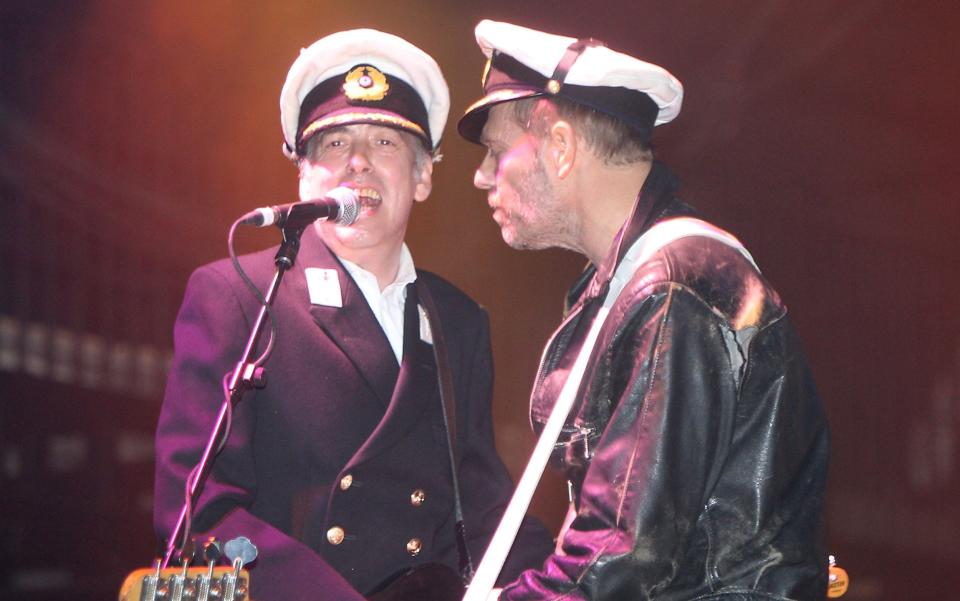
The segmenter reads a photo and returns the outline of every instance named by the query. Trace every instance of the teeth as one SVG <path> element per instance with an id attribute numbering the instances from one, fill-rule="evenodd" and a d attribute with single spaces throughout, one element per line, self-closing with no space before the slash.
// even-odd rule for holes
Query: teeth
<path id="1" fill-rule="evenodd" d="M 365 198 L 376 201 L 380 201 L 381 197 L 380 193 L 376 190 L 369 188 L 360 188 L 356 190 L 357 195 L 362 198 Z"/>

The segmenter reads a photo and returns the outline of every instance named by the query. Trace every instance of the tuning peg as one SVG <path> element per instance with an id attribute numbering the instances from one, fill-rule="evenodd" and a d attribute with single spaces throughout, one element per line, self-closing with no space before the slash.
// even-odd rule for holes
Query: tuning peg
<path id="1" fill-rule="evenodd" d="M 227 542 L 224 547 L 224 552 L 235 567 L 239 561 L 241 567 L 254 561 L 257 556 L 257 548 L 248 538 L 241 536 Z"/>
<path id="2" fill-rule="evenodd" d="M 203 543 L 201 551 L 204 562 L 209 565 L 218 563 L 223 555 L 223 545 L 221 541 L 214 537 L 210 537 Z"/>
<path id="3" fill-rule="evenodd" d="M 180 564 L 189 565 L 193 560 L 196 547 L 194 539 L 191 538 L 186 540 L 183 546 L 179 551 Z"/>
<path id="4" fill-rule="evenodd" d="M 224 552 L 231 561 L 234 569 L 232 576 L 225 587 L 223 593 L 223 601 L 234 601 L 238 592 L 244 597 L 245 593 L 240 582 L 240 573 L 243 566 L 252 562 L 257 558 L 257 549 L 249 539 L 241 536 L 227 542 L 224 547 Z"/>
<path id="5" fill-rule="evenodd" d="M 200 552 L 204 561 L 208 566 L 206 576 L 197 576 L 197 593 L 196 597 L 197 601 L 207 601 L 211 596 L 218 597 L 220 593 L 219 587 L 214 584 L 213 579 L 215 566 L 222 556 L 222 545 L 220 541 L 214 537 L 210 537 L 202 544 Z"/>

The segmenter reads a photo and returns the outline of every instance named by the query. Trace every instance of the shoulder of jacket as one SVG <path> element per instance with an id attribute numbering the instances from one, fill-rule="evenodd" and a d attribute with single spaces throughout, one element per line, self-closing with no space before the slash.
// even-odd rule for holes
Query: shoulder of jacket
<path id="1" fill-rule="evenodd" d="M 435 300 L 438 303 L 459 311 L 478 311 L 482 310 L 479 304 L 462 290 L 446 279 L 434 273 L 425 270 L 417 269 L 417 275 L 429 289 Z"/>
<path id="2" fill-rule="evenodd" d="M 634 273 L 625 293 L 630 295 L 631 303 L 669 291 L 693 297 L 712 312 L 740 327 L 747 324 L 755 325 L 786 312 L 779 296 L 751 262 L 737 250 L 719 241 L 703 237 L 688 237 L 676 240 L 660 249 Z"/>

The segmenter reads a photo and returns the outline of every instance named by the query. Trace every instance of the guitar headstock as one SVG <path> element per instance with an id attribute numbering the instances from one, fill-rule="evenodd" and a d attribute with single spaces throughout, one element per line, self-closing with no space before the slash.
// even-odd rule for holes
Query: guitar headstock
<path id="1" fill-rule="evenodd" d="M 120 590 L 119 601 L 252 601 L 249 596 L 249 574 L 244 568 L 237 573 L 232 567 L 226 566 L 210 568 L 197 566 L 189 568 L 168 568 L 160 570 L 147 568 L 136 570 L 127 576 Z"/>

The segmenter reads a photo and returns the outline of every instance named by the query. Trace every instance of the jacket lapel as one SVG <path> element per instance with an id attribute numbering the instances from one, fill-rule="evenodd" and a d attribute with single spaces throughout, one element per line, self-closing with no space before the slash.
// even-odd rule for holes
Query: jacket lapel
<path id="1" fill-rule="evenodd" d="M 403 359 L 394 391 L 385 415 L 376 429 L 349 463 L 354 464 L 368 460 L 388 450 L 413 428 L 422 422 L 424 413 L 432 406 L 440 406 L 439 393 L 433 347 L 420 339 L 420 333 L 418 301 L 415 284 L 408 284 L 404 318 L 404 344 Z"/>
<path id="2" fill-rule="evenodd" d="M 309 230 L 303 235 L 298 268 L 301 283 L 306 281 L 305 268 L 312 267 L 336 270 L 342 296 L 342 307 L 311 305 L 310 312 L 318 325 L 334 343 L 344 355 L 348 357 L 385 408 L 388 404 L 393 394 L 399 371 L 395 356 L 386 337 L 359 288 L 342 265 L 323 243 L 314 231 Z M 305 294 L 309 303 L 308 290 L 303 290 Z"/>

